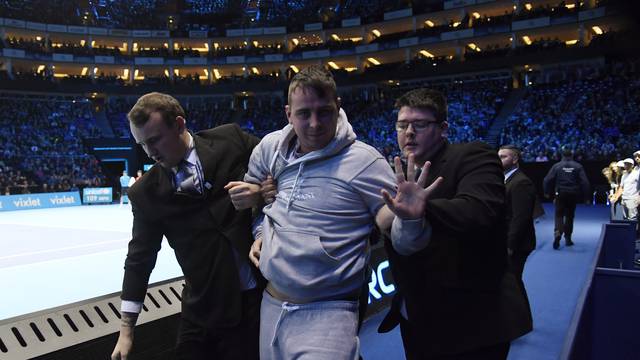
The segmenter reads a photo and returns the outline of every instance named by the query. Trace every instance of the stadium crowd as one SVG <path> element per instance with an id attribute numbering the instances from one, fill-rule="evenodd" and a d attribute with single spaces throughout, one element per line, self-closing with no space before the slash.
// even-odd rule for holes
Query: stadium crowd
<path id="1" fill-rule="evenodd" d="M 640 141 L 638 112 L 640 105 L 640 81 L 637 62 L 631 61 L 591 66 L 577 65 L 530 73 L 531 84 L 510 116 L 496 142 L 500 144 L 515 144 L 523 149 L 523 162 L 559 160 L 560 146 L 574 143 L 577 160 L 603 160 L 622 157 L 635 149 Z M 4 96 L 0 103 L 0 110 L 7 114 L 2 121 L 0 136 L 3 144 L 0 188 L 5 192 L 17 193 L 29 191 L 62 190 L 106 181 L 99 164 L 83 145 L 83 139 L 107 136 L 98 129 L 89 101 L 57 101 L 53 98 L 25 99 Z M 511 79 L 451 80 L 422 84 L 443 91 L 448 99 L 450 129 L 448 136 L 453 143 L 487 139 L 488 130 L 511 92 Z M 187 114 L 189 128 L 196 131 L 235 121 L 247 131 L 260 137 L 286 124 L 283 108 L 286 100 L 280 94 L 238 97 L 226 96 L 179 96 Z M 389 159 L 398 154 L 395 131 L 391 125 L 394 120 L 393 104 L 398 95 L 415 85 L 407 84 L 370 85 L 362 87 L 343 87 L 340 91 L 346 113 L 359 137 L 376 148 Z M 109 96 L 105 104 L 105 114 L 114 137 L 131 138 L 126 114 L 135 102 L 136 96 Z"/>

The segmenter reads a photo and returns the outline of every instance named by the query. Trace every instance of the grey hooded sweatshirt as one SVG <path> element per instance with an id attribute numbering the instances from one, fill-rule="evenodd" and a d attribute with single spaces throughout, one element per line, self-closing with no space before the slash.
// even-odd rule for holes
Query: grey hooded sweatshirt
<path id="1" fill-rule="evenodd" d="M 294 299 L 313 301 L 357 293 L 365 279 L 365 266 L 368 260 L 368 237 L 374 225 L 377 212 L 384 204 L 379 190 L 384 189 L 395 195 L 395 176 L 389 165 L 380 153 L 372 147 L 357 140 L 342 108 L 339 114 L 335 138 L 325 147 L 296 158 L 290 155 L 291 146 L 297 139 L 292 125 L 288 125 L 281 130 L 268 134 L 252 152 L 245 181 L 258 184 L 271 174 L 276 182 L 278 191 L 275 201 L 264 208 L 264 219 L 262 225 L 262 246 L 260 260 L 260 271 L 276 290 Z"/>

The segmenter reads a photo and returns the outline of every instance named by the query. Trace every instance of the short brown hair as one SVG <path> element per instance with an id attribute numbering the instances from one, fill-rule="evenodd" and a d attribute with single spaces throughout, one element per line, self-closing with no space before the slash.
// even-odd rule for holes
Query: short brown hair
<path id="1" fill-rule="evenodd" d="M 516 146 L 512 144 L 507 144 L 500 147 L 499 150 L 509 150 L 513 152 L 520 161 L 521 158 L 522 151 Z"/>
<path id="2" fill-rule="evenodd" d="M 420 88 L 409 91 L 396 100 L 394 107 L 399 110 L 403 107 L 408 107 L 424 109 L 431 111 L 435 117 L 436 121 L 441 122 L 447 121 L 447 102 L 444 94 L 436 90 L 424 88 Z"/>
<path id="3" fill-rule="evenodd" d="M 155 112 L 160 113 L 166 124 L 170 127 L 175 124 L 175 119 L 179 116 L 185 118 L 186 116 L 184 110 L 177 99 L 169 95 L 157 92 L 153 92 L 144 95 L 138 99 L 136 103 L 132 108 L 127 115 L 128 120 L 136 127 L 142 127 L 148 121 L 151 114 Z"/>
<path id="4" fill-rule="evenodd" d="M 326 98 L 337 99 L 337 93 L 336 84 L 331 73 L 323 67 L 318 65 L 313 65 L 298 72 L 292 79 L 288 89 L 288 103 L 291 104 L 291 94 L 298 88 L 310 88 L 314 90 L 320 98 Z"/>

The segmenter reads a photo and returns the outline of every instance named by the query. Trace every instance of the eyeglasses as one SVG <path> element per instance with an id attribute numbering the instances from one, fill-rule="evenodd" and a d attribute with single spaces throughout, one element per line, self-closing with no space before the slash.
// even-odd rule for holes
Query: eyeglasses
<path id="1" fill-rule="evenodd" d="M 409 128 L 410 124 L 415 132 L 419 132 L 423 131 L 431 125 L 433 124 L 437 124 L 440 122 L 436 121 L 419 120 L 411 122 L 400 121 L 396 122 L 395 126 L 397 132 L 404 132 Z"/>

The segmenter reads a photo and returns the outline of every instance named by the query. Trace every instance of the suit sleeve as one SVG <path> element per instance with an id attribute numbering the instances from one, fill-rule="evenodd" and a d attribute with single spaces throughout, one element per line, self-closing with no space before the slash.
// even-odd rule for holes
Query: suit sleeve
<path id="1" fill-rule="evenodd" d="M 239 136 L 245 146 L 245 147 L 249 153 L 256 147 L 260 141 L 261 140 L 257 137 L 244 131 L 236 124 L 234 124 L 234 127 L 238 133 Z"/>
<path id="2" fill-rule="evenodd" d="M 496 153 L 486 145 L 468 145 L 459 162 L 457 179 L 444 179 L 444 181 L 457 181 L 455 196 L 449 199 L 435 199 L 427 202 L 426 217 L 433 227 L 442 227 L 454 232 L 467 233 L 483 229 L 489 229 L 496 225 L 504 216 L 505 189 L 503 171 Z"/>
<path id="3" fill-rule="evenodd" d="M 146 219 L 136 207 L 132 203 L 134 217 L 133 221 L 132 238 L 129 243 L 124 267 L 125 271 L 121 298 L 124 300 L 135 301 L 143 301 L 145 297 L 150 275 L 156 263 L 157 254 L 161 247 L 161 243 L 163 234 L 159 225 Z"/>
<path id="4" fill-rule="evenodd" d="M 533 212 L 535 207 L 536 197 L 536 192 L 533 183 L 529 181 L 520 181 L 514 183 L 511 189 L 511 202 L 510 204 L 512 217 L 509 225 L 508 236 L 508 247 L 511 249 L 519 249 L 518 242 L 522 239 L 526 238 L 533 218 Z"/>

